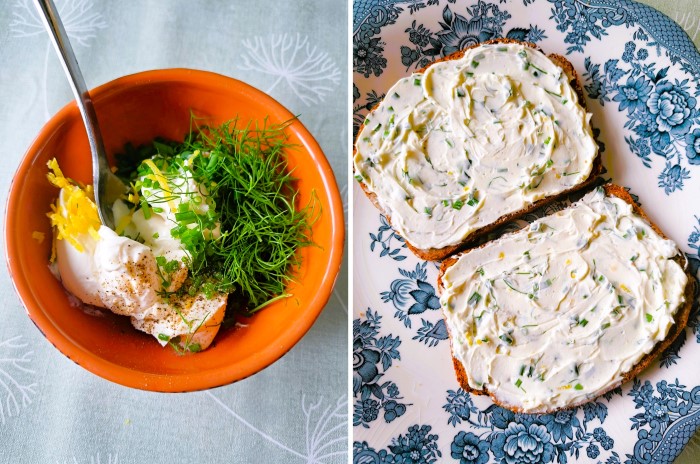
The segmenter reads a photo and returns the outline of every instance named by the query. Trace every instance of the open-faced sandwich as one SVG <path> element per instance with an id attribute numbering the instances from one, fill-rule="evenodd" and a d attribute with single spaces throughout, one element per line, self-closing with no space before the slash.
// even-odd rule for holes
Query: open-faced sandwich
<path id="1" fill-rule="evenodd" d="M 616 387 L 638 374 L 669 345 L 686 325 L 692 302 L 692 281 L 686 274 L 684 256 L 645 215 L 623 188 L 615 185 L 607 185 L 589 192 L 579 201 L 556 213 L 533 222 L 530 226 L 443 261 L 439 281 L 443 314 L 450 334 L 454 365 L 460 385 L 469 392 L 491 395 L 494 401 L 510 409 L 525 412 L 547 412 L 584 403 Z"/>
<path id="2" fill-rule="evenodd" d="M 501 39 L 458 52 L 429 66 L 421 72 L 399 80 L 386 94 L 385 98 L 367 117 L 357 137 L 354 156 L 354 173 L 363 189 L 417 256 L 429 260 L 444 259 L 500 225 L 564 194 L 590 185 L 602 169 L 598 149 L 589 122 L 590 116 L 582 106 L 584 101 L 574 69 L 568 61 L 557 55 L 547 56 L 530 44 Z"/>

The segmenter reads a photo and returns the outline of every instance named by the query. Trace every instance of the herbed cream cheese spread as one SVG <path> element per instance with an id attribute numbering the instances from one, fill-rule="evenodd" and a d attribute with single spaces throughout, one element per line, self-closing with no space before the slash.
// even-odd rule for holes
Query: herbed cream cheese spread
<path id="1" fill-rule="evenodd" d="M 527 412 L 544 412 L 588 401 L 611 388 L 666 336 L 674 321 L 674 315 L 683 304 L 687 277 L 682 266 L 672 259 L 680 254 L 674 243 L 658 235 L 624 200 L 606 195 L 600 187 L 570 207 L 534 222 L 527 228 L 462 255 L 443 275 L 442 309 L 451 335 L 453 354 L 464 366 L 470 387 L 480 390 L 486 388 L 503 404 Z"/>
<path id="2" fill-rule="evenodd" d="M 502 216 L 521 210 L 539 199 L 560 193 L 588 179 L 598 149 L 589 124 L 590 117 L 581 106 L 565 72 L 541 52 L 521 44 L 490 44 L 467 50 L 462 58 L 433 64 L 425 72 L 401 79 L 387 93 L 380 105 L 368 115 L 357 139 L 354 160 L 355 175 L 377 199 L 381 207 L 390 215 L 394 228 L 410 243 L 419 249 L 442 248 L 463 242 L 473 232 L 496 221 Z"/>

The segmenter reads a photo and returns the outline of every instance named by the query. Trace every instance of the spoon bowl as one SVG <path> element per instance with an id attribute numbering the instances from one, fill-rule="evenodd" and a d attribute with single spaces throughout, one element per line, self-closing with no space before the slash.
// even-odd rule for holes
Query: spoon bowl
<path id="1" fill-rule="evenodd" d="M 126 191 L 126 187 L 120 179 L 113 174 L 109 166 L 99 125 L 92 101 L 68 37 L 57 10 L 52 0 L 34 0 L 35 5 L 53 44 L 76 99 L 87 134 L 91 152 L 93 177 L 94 197 L 100 219 L 103 224 L 111 229 L 115 228 L 112 206 L 117 199 Z"/>

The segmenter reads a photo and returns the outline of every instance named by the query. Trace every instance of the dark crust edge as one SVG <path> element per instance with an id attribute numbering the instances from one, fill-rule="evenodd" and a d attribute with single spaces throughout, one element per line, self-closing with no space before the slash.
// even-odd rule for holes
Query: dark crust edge
<path id="1" fill-rule="evenodd" d="M 674 323 L 664 339 L 656 343 L 652 350 L 647 354 L 629 371 L 623 374 L 621 381 L 612 385 L 606 390 L 600 393 L 600 396 L 622 385 L 641 373 L 652 364 L 655 359 L 674 342 L 679 335 L 685 330 L 694 299 L 694 289 L 695 281 L 688 271 L 687 262 L 684 256 L 680 255 L 672 260 L 677 262 L 685 269 L 688 280 L 685 289 L 685 304 L 679 308 L 674 316 Z M 452 354 L 452 360 L 458 382 L 463 389 L 471 394 L 480 395 L 489 395 L 495 404 L 515 412 L 526 412 L 519 408 L 515 408 L 510 405 L 500 402 L 495 393 L 491 392 L 486 388 L 479 390 L 471 388 L 468 383 L 468 376 L 462 363 Z M 655 232 L 667 240 L 667 237 L 658 227 L 634 201 L 630 194 L 623 187 L 613 184 L 605 184 L 603 188 L 608 196 L 614 196 L 634 206 L 632 211 L 646 221 Z M 442 279 L 446 270 L 456 262 L 461 254 L 465 254 L 473 250 L 487 245 L 492 242 L 488 242 L 454 256 L 442 262 L 438 278 L 438 289 L 441 294 L 444 288 Z M 595 399 L 590 397 L 589 399 L 568 405 L 566 407 L 537 410 L 536 413 L 551 413 L 559 410 L 572 409 Z M 450 332 L 450 344 L 452 353 L 452 336 Z M 515 234 L 520 231 L 517 231 L 503 236 Z"/>
<path id="2" fill-rule="evenodd" d="M 492 223 L 474 231 L 460 243 L 442 248 L 419 249 L 405 240 L 407 247 L 420 259 L 432 261 L 440 261 L 471 246 L 489 233 L 512 220 L 517 219 L 541 207 L 563 198 L 572 193 L 589 187 L 596 183 L 598 177 L 603 171 L 602 157 L 599 150 L 594 160 L 590 174 L 584 181 L 566 190 L 554 195 L 540 199 L 520 210 L 503 216 Z M 572 64 L 563 56 L 555 54 L 547 55 L 553 62 L 561 67 L 569 78 L 570 84 L 576 93 L 581 106 L 587 111 L 586 104 L 580 80 Z M 494 44 L 521 44 L 537 50 L 542 51 L 533 43 L 504 38 L 487 41 L 471 46 L 440 59 L 417 71 L 417 73 L 422 73 L 433 64 L 461 58 L 467 50 L 483 45 Z M 365 182 L 359 181 L 360 186 L 370 200 L 385 216 L 390 225 L 392 224 L 390 213 L 381 207 L 375 194 L 367 189 Z M 356 140 L 353 146 L 353 160 L 356 153 Z M 358 137 L 364 127 L 363 123 L 358 129 Z M 378 103 L 371 111 L 375 110 L 379 105 Z"/>

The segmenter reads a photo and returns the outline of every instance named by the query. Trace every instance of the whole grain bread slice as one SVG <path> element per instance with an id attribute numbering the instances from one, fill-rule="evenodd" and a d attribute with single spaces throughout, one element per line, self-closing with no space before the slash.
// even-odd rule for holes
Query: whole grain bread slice
<path id="1" fill-rule="evenodd" d="M 688 282 L 685 288 L 685 304 L 674 314 L 674 323 L 664 339 L 656 343 L 652 351 L 647 354 L 629 371 L 623 374 L 621 381 L 609 387 L 603 394 L 618 387 L 639 375 L 665 350 L 672 344 L 681 333 L 685 330 L 694 299 L 695 291 L 695 280 L 688 270 L 687 263 L 684 256 L 680 255 L 674 258 L 686 271 Z M 482 395 L 490 395 L 495 404 L 517 412 L 524 412 L 519 409 L 500 402 L 497 396 L 486 387 L 482 390 L 471 388 L 468 382 L 468 375 L 462 363 L 453 355 L 452 360 L 458 382 L 463 389 L 471 394 Z M 613 184 L 607 184 L 602 187 L 607 195 L 619 198 L 631 205 L 635 214 L 641 217 L 657 233 L 664 238 L 668 238 L 634 201 L 630 194 L 621 186 Z M 442 261 L 438 278 L 438 290 L 441 294 L 444 289 L 443 277 L 448 268 L 455 264 L 461 255 L 475 249 L 488 245 L 490 241 L 479 246 L 462 252 Z M 574 408 L 588 401 L 582 401 L 560 409 Z M 540 412 L 547 413 L 555 412 L 557 408 Z M 452 347 L 452 334 L 449 335 Z"/>
<path id="2" fill-rule="evenodd" d="M 543 198 L 518 211 L 502 216 L 496 221 L 473 232 L 462 242 L 454 245 L 441 248 L 432 248 L 424 249 L 418 248 L 406 241 L 408 248 L 418 257 L 425 260 L 441 260 L 470 246 L 477 242 L 487 234 L 512 220 L 516 219 L 540 207 L 562 198 L 569 194 L 592 186 L 603 171 L 602 160 L 599 152 L 595 159 L 589 176 L 582 182 L 558 194 Z M 563 56 L 556 54 L 551 54 L 547 56 L 555 63 L 560 66 L 568 77 L 570 84 L 578 96 L 579 104 L 586 110 L 586 104 L 581 82 L 572 64 Z M 446 57 L 439 59 L 416 72 L 423 73 L 433 64 L 440 62 L 461 59 L 467 50 L 486 44 L 521 44 L 541 51 L 535 44 L 506 38 L 500 38 L 483 42 L 456 52 Z M 359 181 L 359 185 L 370 200 L 382 213 L 391 225 L 391 213 L 382 208 L 375 193 L 371 192 L 364 181 Z M 364 127 L 364 123 L 358 130 L 358 137 Z M 353 156 L 356 152 L 357 147 L 353 146 Z"/>

